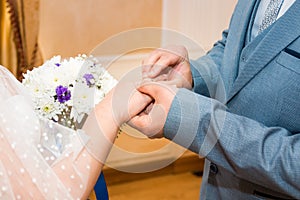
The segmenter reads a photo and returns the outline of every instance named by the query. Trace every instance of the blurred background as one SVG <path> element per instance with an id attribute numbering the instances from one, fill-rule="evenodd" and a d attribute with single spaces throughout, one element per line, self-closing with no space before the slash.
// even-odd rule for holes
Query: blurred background
<path id="1" fill-rule="evenodd" d="M 119 79 L 135 71 L 141 64 L 141 60 L 153 49 L 170 44 L 186 44 L 192 58 L 199 57 L 211 48 L 214 42 L 220 39 L 222 30 L 228 27 L 231 15 L 237 0 L 112 0 L 1 0 L 0 7 L 1 27 L 0 40 L 0 64 L 6 67 L 21 81 L 24 71 L 40 65 L 46 60 L 55 55 L 60 55 L 65 58 L 75 56 L 79 54 L 94 54 L 105 59 L 110 58 L 109 70 L 115 78 Z M 203 160 L 193 153 L 185 150 L 171 143 L 167 139 L 149 140 L 136 131 L 129 127 L 125 127 L 109 157 L 104 172 L 111 199 L 129 199 L 133 198 L 156 199 L 191 199 L 198 198 L 201 181 L 201 173 L 203 166 Z M 187 189 L 191 194 L 186 194 Z"/>

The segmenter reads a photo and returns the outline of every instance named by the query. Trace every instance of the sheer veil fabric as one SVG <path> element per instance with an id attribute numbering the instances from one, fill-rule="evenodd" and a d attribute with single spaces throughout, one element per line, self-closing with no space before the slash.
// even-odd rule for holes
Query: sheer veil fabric
<path id="1" fill-rule="evenodd" d="M 87 135 L 83 137 L 84 133 L 71 130 L 52 122 L 38 118 L 35 114 L 30 98 L 22 86 L 6 68 L 0 66 L 0 199 L 77 199 L 86 198 L 97 179 L 102 165 L 94 156 L 100 153 L 88 151 L 84 146 L 95 139 Z M 92 137 L 98 137 L 96 134 Z"/>

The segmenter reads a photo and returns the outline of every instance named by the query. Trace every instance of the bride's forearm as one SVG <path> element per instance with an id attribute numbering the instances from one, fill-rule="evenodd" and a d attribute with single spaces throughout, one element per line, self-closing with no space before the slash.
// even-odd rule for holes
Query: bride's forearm
<path id="1" fill-rule="evenodd" d="M 54 172 L 59 178 L 62 182 L 65 187 L 66 191 L 65 192 L 70 194 L 74 199 L 87 199 L 89 195 L 93 189 L 100 174 L 102 170 L 103 164 L 93 157 L 85 147 L 78 156 L 74 162 L 72 156 L 68 157 L 55 164 L 53 167 Z"/>
<path id="2" fill-rule="evenodd" d="M 126 121 L 124 120 L 118 119 L 118 117 L 114 112 L 110 103 L 104 102 L 102 102 L 96 106 L 94 112 L 96 120 L 98 124 L 99 129 L 103 135 L 104 136 L 106 137 L 109 142 L 113 143 L 117 135 L 120 125 Z M 106 98 L 105 100 L 102 101 L 106 101 Z"/>
<path id="3" fill-rule="evenodd" d="M 89 159 L 88 163 L 90 163 L 90 170 L 88 174 L 89 180 L 87 185 L 86 190 L 83 196 L 85 198 L 93 188 L 94 184 L 95 184 L 104 164 L 114 142 L 117 136 L 120 125 L 128 121 L 132 117 L 139 113 L 151 102 L 151 98 L 138 92 L 133 88 L 132 91 L 131 96 L 127 98 L 117 98 L 118 102 L 114 102 L 119 105 L 113 106 L 113 90 L 98 104 L 96 106 L 92 113 L 88 116 L 87 120 L 84 125 L 83 129 L 89 137 L 89 142 L 85 146 L 84 150 L 79 157 L 77 161 L 79 167 L 84 171 L 86 167 L 83 160 L 85 159 Z M 84 156 L 85 152 L 88 152 L 88 156 Z"/>
<path id="4" fill-rule="evenodd" d="M 61 161 L 61 162 L 54 166 L 54 169 L 60 178 L 64 181 L 64 185 L 68 188 L 73 188 L 70 192 L 73 197 L 78 197 L 81 199 L 86 199 L 92 190 L 102 170 L 102 168 L 109 153 L 115 139 L 118 133 L 119 126 L 114 117 L 112 110 L 105 101 L 97 105 L 94 110 L 90 114 L 87 119 L 83 127 L 84 134 L 88 135 L 88 139 L 87 142 L 75 161 L 72 161 L 72 157 L 67 158 Z M 67 170 L 62 170 L 68 165 L 70 166 Z M 86 181 L 80 179 L 80 177 L 85 177 Z M 81 185 L 81 182 L 87 184 L 85 185 Z M 84 138 L 80 138 L 80 140 L 84 141 Z M 74 163 L 71 166 L 70 163 Z"/>

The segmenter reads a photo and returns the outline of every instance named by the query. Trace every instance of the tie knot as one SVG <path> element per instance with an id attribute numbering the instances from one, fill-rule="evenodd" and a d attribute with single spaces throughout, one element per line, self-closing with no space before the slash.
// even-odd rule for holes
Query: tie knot
<path id="1" fill-rule="evenodd" d="M 262 22 L 259 28 L 259 33 L 260 33 L 273 23 L 275 22 L 279 13 L 279 11 L 283 2 L 283 0 L 270 0 L 270 1 L 265 12 Z"/>

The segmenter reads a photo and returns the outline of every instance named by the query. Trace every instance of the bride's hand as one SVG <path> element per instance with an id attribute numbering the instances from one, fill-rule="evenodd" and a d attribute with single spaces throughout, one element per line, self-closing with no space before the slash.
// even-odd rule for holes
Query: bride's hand
<path id="1" fill-rule="evenodd" d="M 179 88 L 183 88 L 192 89 L 193 81 L 189 59 L 188 52 L 186 48 L 182 46 L 171 45 L 163 48 L 159 48 L 150 53 L 149 56 L 142 61 L 142 74 L 144 79 L 150 79 L 154 81 L 164 81 L 170 85 L 175 85 Z"/>
<path id="2" fill-rule="evenodd" d="M 143 94 L 136 89 L 135 83 L 122 81 L 116 87 L 112 89 L 104 99 L 96 106 L 93 115 L 90 114 L 85 125 L 84 129 L 90 136 L 93 140 L 90 144 L 94 143 L 94 145 L 88 146 L 96 157 L 103 163 L 104 163 L 108 154 L 113 143 L 116 138 L 118 131 L 121 125 L 126 122 L 140 113 L 149 105 L 152 100 L 148 95 Z M 96 129 L 88 130 L 95 126 L 96 123 Z M 94 147 L 98 147 L 101 146 L 101 151 Z M 94 123 L 93 117 L 97 121 Z"/>
<path id="3" fill-rule="evenodd" d="M 136 89 L 137 87 L 136 83 L 132 82 L 120 82 L 116 87 L 112 89 L 106 97 L 96 107 L 96 113 L 97 117 L 104 118 L 107 120 L 108 117 L 111 117 L 115 124 L 118 126 L 128 121 L 135 116 L 140 113 L 149 105 L 152 100 L 150 96 L 143 94 Z"/>

